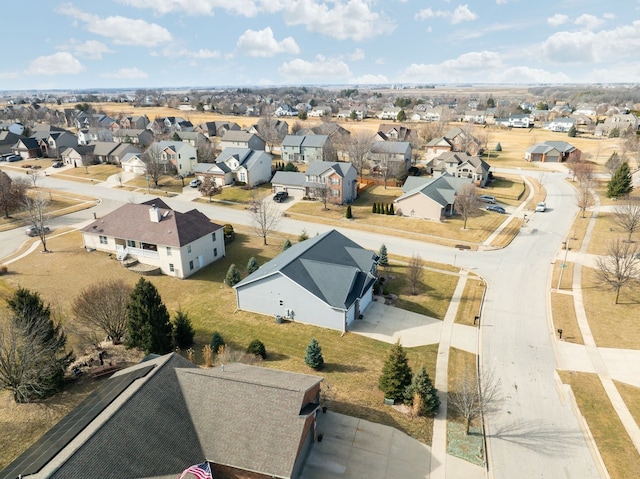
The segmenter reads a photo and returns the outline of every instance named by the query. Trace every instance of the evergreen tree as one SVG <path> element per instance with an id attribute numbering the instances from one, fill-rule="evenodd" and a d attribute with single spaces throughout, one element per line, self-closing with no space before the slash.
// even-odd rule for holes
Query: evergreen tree
<path id="1" fill-rule="evenodd" d="M 386 215 L 389 215 L 390 213 L 390 208 L 389 204 L 387 204 L 386 203 L 385 208 L 384 214 Z"/>
<path id="2" fill-rule="evenodd" d="M 165 354 L 172 351 L 173 330 L 168 311 L 162 301 L 159 293 L 155 286 L 144 278 L 140 279 L 132 291 L 127 307 L 128 329 L 127 347 L 133 347 L 141 349 L 147 354 Z"/>
<path id="3" fill-rule="evenodd" d="M 287 238 L 283 244 L 282 249 L 283 252 L 290 248 L 292 245 L 291 241 Z"/>
<path id="4" fill-rule="evenodd" d="M 181 349 L 187 349 L 193 345 L 195 333 L 190 319 L 187 314 L 180 310 L 178 310 L 174 317 L 174 328 L 173 330 L 174 344 Z"/>
<path id="5" fill-rule="evenodd" d="M 440 403 L 440 401 L 437 395 L 437 391 L 423 366 L 413 377 L 411 384 L 407 388 L 405 392 L 405 403 L 414 405 L 416 414 L 423 416 L 436 416 Z"/>
<path id="6" fill-rule="evenodd" d="M 378 263 L 380 266 L 387 267 L 389 263 L 388 262 L 388 255 L 387 248 L 385 244 L 382 244 L 379 250 L 378 254 L 379 258 Z"/>
<path id="7" fill-rule="evenodd" d="M 346 211 L 345 216 L 347 219 L 351 219 L 353 216 L 352 217 L 352 212 L 351 205 L 348 205 Z"/>
<path id="8" fill-rule="evenodd" d="M 407 359 L 406 353 L 398 340 L 393 347 L 383 367 L 381 376 L 379 377 L 378 386 L 380 390 L 384 393 L 385 398 L 397 400 L 403 400 L 406 388 L 412 383 L 412 372 Z"/>
<path id="9" fill-rule="evenodd" d="M 576 137 L 577 133 L 577 130 L 575 126 L 576 125 L 572 125 L 568 131 L 568 136 L 571 137 Z"/>
<path id="10" fill-rule="evenodd" d="M 322 354 L 321 348 L 316 339 L 312 339 L 306 348 L 306 352 L 304 360 L 307 365 L 315 370 L 319 370 L 323 367 L 324 361 Z"/>
<path id="11" fill-rule="evenodd" d="M 632 176 L 627 162 L 623 162 L 616 170 L 613 174 L 607 186 L 607 197 L 612 198 L 618 198 L 627 196 L 633 190 Z"/>
<path id="12" fill-rule="evenodd" d="M 374 202 L 372 205 L 372 213 L 375 214 L 377 213 L 377 203 Z"/>
<path id="13" fill-rule="evenodd" d="M 260 358 L 265 359 L 267 355 L 265 346 L 259 339 L 255 339 L 248 345 L 247 352 L 255 356 L 259 356 Z"/>
<path id="14" fill-rule="evenodd" d="M 502 150 L 502 148 L 501 143 L 497 143 L 497 144 L 495 148 L 496 153 L 497 152 L 501 152 Z"/>
<path id="15" fill-rule="evenodd" d="M 214 354 L 218 354 L 220 348 L 226 344 L 223 338 L 219 332 L 215 331 L 213 334 L 210 344 L 212 351 Z"/>
<path id="16" fill-rule="evenodd" d="M 251 257 L 247 265 L 247 274 L 251 274 L 257 270 L 258 270 L 259 266 L 257 261 L 255 257 Z"/>
<path id="17" fill-rule="evenodd" d="M 390 205 L 389 210 L 389 214 L 391 215 L 395 215 L 395 211 L 393 203 L 391 204 Z"/>
<path id="18" fill-rule="evenodd" d="M 49 396 L 63 388 L 65 371 L 74 359 L 73 351 L 66 351 L 66 336 L 59 324 L 55 324 L 51 317 L 50 306 L 44 304 L 38 293 L 19 287 L 7 301 L 11 315 L 11 319 L 21 339 L 12 345 L 20 359 L 18 364 L 7 364 L 0 372 L 0 384 L 12 391 L 15 402 L 24 402 Z"/>
<path id="19" fill-rule="evenodd" d="M 307 230 L 306 232 L 306 229 L 303 229 L 298 238 L 298 242 L 301 242 L 306 240 L 310 238 L 309 237 Z"/>
<path id="20" fill-rule="evenodd" d="M 406 113 L 404 110 L 400 110 L 397 115 L 396 120 L 399 122 L 404 122 L 406 119 Z"/>
<path id="21" fill-rule="evenodd" d="M 226 274 L 224 282 L 229 286 L 233 286 L 239 282 L 240 280 L 240 273 L 238 269 L 235 264 L 231 264 Z"/>

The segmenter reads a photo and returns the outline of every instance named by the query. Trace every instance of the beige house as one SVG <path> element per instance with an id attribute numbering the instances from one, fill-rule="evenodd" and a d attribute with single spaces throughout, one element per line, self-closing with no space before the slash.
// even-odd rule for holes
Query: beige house
<path id="1" fill-rule="evenodd" d="M 415 177 L 408 177 L 402 189 L 404 194 L 394 201 L 396 214 L 403 216 L 440 221 L 444 217 L 453 215 L 456 194 L 462 185 L 472 182 L 470 178 L 457 178 L 445 173 L 437 178 Z"/>
<path id="2" fill-rule="evenodd" d="M 225 256 L 223 226 L 213 223 L 202 213 L 195 209 L 182 213 L 171 209 L 159 197 L 140 204 L 128 203 L 103 217 L 98 219 L 81 230 L 85 248 L 89 251 L 95 250 L 115 254 L 118 261 L 132 258 L 145 265 L 157 267 L 164 274 L 180 278 L 186 278 L 212 263 Z"/>

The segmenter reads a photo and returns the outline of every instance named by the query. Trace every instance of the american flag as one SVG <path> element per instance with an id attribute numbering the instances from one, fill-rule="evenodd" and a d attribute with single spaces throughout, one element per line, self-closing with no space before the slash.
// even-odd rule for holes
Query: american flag
<path id="1" fill-rule="evenodd" d="M 205 463 L 194 465 L 190 467 L 183 471 L 179 479 L 184 479 L 185 475 L 189 473 L 193 475 L 199 479 L 213 479 L 211 472 L 210 466 L 208 462 Z"/>

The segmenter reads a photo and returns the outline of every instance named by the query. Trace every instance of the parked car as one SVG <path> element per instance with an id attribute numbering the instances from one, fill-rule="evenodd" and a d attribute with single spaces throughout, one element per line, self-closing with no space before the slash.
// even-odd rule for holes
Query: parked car
<path id="1" fill-rule="evenodd" d="M 273 200 L 280 203 L 285 201 L 288 197 L 288 192 L 284 191 L 280 191 L 282 192 L 278 192 L 274 195 Z"/>
<path id="2" fill-rule="evenodd" d="M 541 202 L 539 203 L 538 203 L 535 209 L 536 212 L 545 212 L 546 210 L 546 202 Z"/>
<path id="3" fill-rule="evenodd" d="M 506 211 L 503 207 L 495 205 L 490 205 L 486 207 L 486 210 L 503 214 L 507 213 L 506 212 Z"/>
<path id="4" fill-rule="evenodd" d="M 25 234 L 28 236 L 33 237 L 40 236 L 38 228 L 35 226 L 30 226 L 25 230 Z M 43 229 L 45 234 L 46 234 L 50 233 L 50 229 L 48 226 L 44 226 Z"/>
<path id="5" fill-rule="evenodd" d="M 195 188 L 199 187 L 202 183 L 203 182 L 199 179 L 194 179 L 190 181 L 190 187 Z"/>
<path id="6" fill-rule="evenodd" d="M 22 160 L 22 157 L 18 155 L 13 154 L 6 157 L 5 160 L 8 162 L 13 162 Z"/>
<path id="7" fill-rule="evenodd" d="M 496 200 L 494 196 L 488 195 L 479 195 L 478 198 L 481 201 L 486 203 L 495 204 L 496 202 Z"/>
<path id="8" fill-rule="evenodd" d="M 53 169 L 54 168 L 59 168 L 64 166 L 64 163 L 61 161 L 57 161 L 52 164 Z"/>

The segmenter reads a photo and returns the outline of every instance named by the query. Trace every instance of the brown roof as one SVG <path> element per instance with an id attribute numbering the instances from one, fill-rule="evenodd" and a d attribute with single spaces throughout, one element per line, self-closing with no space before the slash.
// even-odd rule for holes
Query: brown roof
<path id="1" fill-rule="evenodd" d="M 180 247 L 188 244 L 202 237 L 212 233 L 222 228 L 222 226 L 212 222 L 202 213 L 195 209 L 183 213 L 170 209 L 161 199 L 157 198 L 141 204 L 127 204 L 99 219 L 81 230 L 84 232 L 139 241 L 146 243 Z M 149 210 L 155 206 L 159 210 L 161 217 L 159 222 L 151 222 Z"/>

